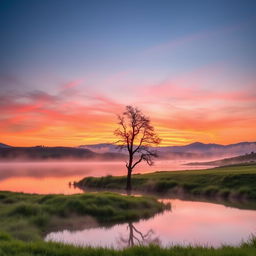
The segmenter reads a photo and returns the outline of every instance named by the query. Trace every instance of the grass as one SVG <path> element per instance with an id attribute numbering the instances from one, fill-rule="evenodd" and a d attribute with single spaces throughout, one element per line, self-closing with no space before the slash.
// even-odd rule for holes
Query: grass
<path id="1" fill-rule="evenodd" d="M 42 195 L 7 192 L 0 192 L 0 231 L 10 234 L 15 238 L 27 241 L 38 240 L 42 239 L 43 235 L 47 232 L 64 228 L 71 228 L 75 225 L 75 230 L 87 221 L 90 226 L 93 223 L 92 218 L 96 224 L 110 225 L 110 224 L 144 218 L 148 218 L 170 206 L 158 202 L 154 197 L 140 197 L 126 196 L 114 193 L 104 192 L 106 193 L 91 193 L 71 195 Z M 85 216 L 91 217 L 87 220 Z"/>
<path id="2" fill-rule="evenodd" d="M 198 247 L 186 246 L 188 247 L 175 246 L 167 248 L 162 248 L 156 245 L 140 246 L 118 250 L 104 248 L 80 247 L 75 247 L 70 245 L 66 245 L 58 243 L 52 243 L 40 241 L 34 242 L 25 242 L 16 240 L 5 234 L 0 234 L 0 255 L 3 256 L 69 256 L 73 255 L 78 256 L 139 256 L 143 255 L 152 256 L 219 256 L 256 256 L 256 239 L 252 237 L 250 241 L 243 243 L 238 247 L 224 246 L 218 249 L 202 247 Z"/>
<path id="3" fill-rule="evenodd" d="M 132 180 L 133 190 L 161 193 L 172 193 L 176 195 L 181 194 L 187 194 L 201 196 L 229 198 L 241 198 L 245 199 L 256 200 L 256 164 L 250 164 L 248 165 L 242 165 L 228 166 L 202 170 L 177 171 L 171 172 L 157 172 L 145 174 L 137 174 L 133 175 Z M 75 184 L 82 188 L 86 187 L 90 188 L 111 189 L 124 189 L 126 181 L 126 176 L 107 176 L 98 178 L 92 177 L 87 177 Z"/>

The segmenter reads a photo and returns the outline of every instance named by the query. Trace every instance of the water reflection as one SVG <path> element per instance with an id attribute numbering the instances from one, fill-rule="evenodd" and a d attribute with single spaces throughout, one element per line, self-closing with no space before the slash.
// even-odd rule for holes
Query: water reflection
<path id="1" fill-rule="evenodd" d="M 167 211 L 162 214 L 159 214 L 147 220 L 141 220 L 135 223 L 119 224 L 109 227 L 96 227 L 88 229 L 73 231 L 66 230 L 62 231 L 49 233 L 45 239 L 48 241 L 54 241 L 77 245 L 78 246 L 98 246 L 118 248 L 138 244 L 158 243 L 162 246 L 177 245 L 177 244 L 184 245 L 198 245 L 219 247 L 224 244 L 236 246 L 240 244 L 242 240 L 247 240 L 251 234 L 255 234 L 256 230 L 256 210 L 245 210 L 233 208 L 211 203 L 203 202 L 198 202 L 184 201 L 176 199 L 164 200 L 172 204 L 172 211 Z"/>
<path id="2" fill-rule="evenodd" d="M 143 233 L 136 228 L 134 224 L 135 223 L 129 222 L 127 226 L 128 234 L 126 238 L 122 233 L 120 236 L 118 243 L 120 248 L 129 247 L 131 247 L 137 245 L 142 245 L 155 244 L 160 245 L 161 243 L 159 238 L 153 235 L 156 233 L 151 229 L 150 229 L 145 233 Z"/>
<path id="3" fill-rule="evenodd" d="M 58 162 L 46 162 L 18 162 L 8 163 L 0 162 L 0 189 L 14 191 L 32 193 L 39 193 L 43 194 L 48 193 L 59 193 L 70 194 L 82 192 L 82 191 L 71 186 L 68 185 L 71 182 L 77 181 L 87 176 L 91 176 L 118 175 L 122 175 L 126 174 L 126 169 L 123 162 L 64 162 L 66 161 Z M 136 168 L 135 173 L 142 173 L 165 170 L 176 170 L 187 169 L 190 167 L 182 165 L 186 162 L 176 160 L 174 161 L 156 161 L 155 165 L 151 167 L 145 164 L 140 165 Z M 189 168 L 197 168 L 194 166 Z M 203 166 L 199 166 L 199 168 L 203 168 Z"/>

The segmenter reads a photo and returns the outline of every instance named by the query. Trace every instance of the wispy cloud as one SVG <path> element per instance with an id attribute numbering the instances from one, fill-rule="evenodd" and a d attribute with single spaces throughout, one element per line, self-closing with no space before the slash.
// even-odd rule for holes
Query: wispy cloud
<path id="1" fill-rule="evenodd" d="M 239 30 L 248 24 L 245 21 L 244 23 L 236 24 L 222 27 L 210 30 L 206 30 L 197 32 L 191 34 L 176 38 L 170 40 L 157 45 L 155 45 L 146 49 L 145 50 L 142 54 L 147 55 L 157 54 L 172 50 L 178 47 L 180 47 L 193 42 L 200 41 L 213 37 L 217 36 L 221 36 L 221 35 L 234 32 Z"/>
<path id="2" fill-rule="evenodd" d="M 61 133 L 63 137 L 68 136 L 73 137 L 82 132 L 86 133 L 97 140 L 101 140 L 101 134 L 103 139 L 107 130 L 109 133 L 109 125 L 115 123 L 115 113 L 122 109 L 121 105 L 110 99 L 101 95 L 90 95 L 89 105 L 85 97 L 83 104 L 78 96 L 74 97 L 63 96 L 61 93 L 53 95 L 40 91 L 33 91 L 23 95 L 12 95 L 6 96 L 2 95 L 0 104 L 1 112 L 0 133 L 5 137 L 4 141 L 8 138 L 10 143 L 14 143 L 11 138 L 15 138 L 19 137 L 25 144 L 29 143 L 30 138 L 37 137 L 39 143 L 51 138 L 53 144 L 61 144 L 59 137 Z"/>
<path id="3" fill-rule="evenodd" d="M 224 85 L 222 90 L 213 88 L 205 87 L 201 75 L 206 69 L 194 72 L 154 85 L 141 85 L 134 89 L 130 104 L 134 104 L 141 108 L 152 120 L 163 140 L 163 145 L 174 144 L 183 144 L 197 140 L 206 141 L 213 141 L 223 143 L 228 142 L 234 142 L 241 138 L 241 140 L 255 140 L 256 106 L 256 95 L 252 85 L 227 90 Z M 12 93 L 0 95 L 0 106 L 1 112 L 0 121 L 0 141 L 15 145 L 33 145 L 37 144 L 56 145 L 76 145 L 89 143 L 114 142 L 113 130 L 116 126 L 116 114 L 121 112 L 124 108 L 124 103 L 116 97 L 114 92 L 111 98 L 104 93 L 91 89 L 90 91 L 79 87 L 81 80 L 77 80 L 68 83 L 72 86 L 60 86 L 55 94 L 37 90 L 30 91 L 26 93 Z M 226 134 L 236 134 L 233 138 Z M 214 70 L 212 74 L 217 74 Z"/>

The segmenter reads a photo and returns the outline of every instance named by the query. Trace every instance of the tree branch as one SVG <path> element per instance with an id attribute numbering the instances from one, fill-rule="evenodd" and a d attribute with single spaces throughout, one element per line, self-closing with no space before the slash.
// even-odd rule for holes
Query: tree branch
<path id="1" fill-rule="evenodd" d="M 132 169 L 144 159 L 144 154 L 141 154 L 140 159 L 132 165 L 131 169 L 132 167 Z"/>

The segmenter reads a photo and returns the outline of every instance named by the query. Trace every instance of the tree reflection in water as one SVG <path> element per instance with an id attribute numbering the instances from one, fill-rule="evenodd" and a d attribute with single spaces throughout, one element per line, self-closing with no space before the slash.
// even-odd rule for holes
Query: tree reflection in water
<path id="1" fill-rule="evenodd" d="M 154 232 L 151 228 L 147 233 L 144 234 L 136 228 L 132 222 L 129 222 L 127 226 L 127 229 L 129 233 L 128 237 L 124 237 L 122 234 L 118 240 L 118 243 L 122 248 L 127 247 L 131 247 L 137 245 L 142 245 L 155 244 L 160 245 L 161 243 L 159 238 L 155 236 L 154 237 Z"/>

